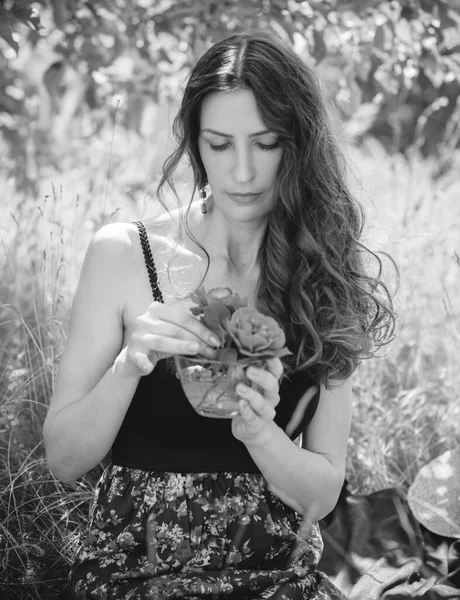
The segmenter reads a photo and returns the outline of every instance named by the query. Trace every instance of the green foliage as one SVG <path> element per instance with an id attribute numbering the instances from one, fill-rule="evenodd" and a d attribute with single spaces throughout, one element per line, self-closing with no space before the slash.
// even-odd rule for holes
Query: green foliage
<path id="1" fill-rule="evenodd" d="M 206 2 L 191 0 L 131 1 L 85 0 L 41 0 L 41 12 L 49 24 L 47 30 L 41 27 L 35 4 L 28 0 L 11 0 L 0 5 L 0 38 L 19 54 L 25 45 L 34 45 L 55 35 L 55 49 L 81 73 L 87 73 L 93 83 L 91 109 L 104 106 L 113 94 L 123 92 L 158 101 L 174 96 L 192 65 L 211 44 L 235 32 L 255 28 L 273 31 L 290 43 L 304 56 L 316 64 L 328 87 L 331 99 L 343 119 L 355 119 L 351 129 L 357 137 L 369 130 L 385 141 L 389 150 L 404 150 L 415 142 L 427 155 L 449 140 L 449 149 L 457 143 L 460 132 L 455 131 L 452 143 L 452 121 L 457 122 L 460 109 L 456 102 L 460 91 L 460 45 L 458 3 L 454 0 L 330 0 L 326 1 L 312 0 L 211 0 Z M 16 120 L 24 117 L 23 98 L 26 86 L 4 46 L 0 42 L 0 67 L 5 75 L 0 86 L 0 123 L 8 146 L 17 148 L 28 133 L 20 129 L 16 136 Z M 128 55 L 135 63 L 130 73 L 124 72 L 119 61 Z M 26 115 L 33 121 L 37 115 Z"/>
<path id="2" fill-rule="evenodd" d="M 18 23 L 22 23 L 34 31 L 39 31 L 41 28 L 39 15 L 35 7 L 32 6 L 32 0 L 4 0 L 0 5 L 0 35 L 17 53 L 19 50 L 19 45 L 14 32 L 15 28 Z"/>

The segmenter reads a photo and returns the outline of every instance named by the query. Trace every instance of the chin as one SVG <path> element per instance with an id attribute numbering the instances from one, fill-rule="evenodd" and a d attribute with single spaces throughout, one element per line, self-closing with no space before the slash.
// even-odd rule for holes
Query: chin
<path id="1" fill-rule="evenodd" d="M 238 221 L 246 221 L 258 218 L 267 217 L 273 208 L 273 202 L 264 198 L 246 202 L 232 202 L 224 193 L 222 199 L 217 201 L 214 200 L 213 207 L 217 210 Z"/>
<path id="2" fill-rule="evenodd" d="M 243 209 L 237 207 L 237 209 L 225 210 L 225 213 L 233 220 L 240 222 L 247 222 L 262 219 L 268 218 L 269 213 L 271 212 L 271 208 L 261 205 L 252 205 L 254 206 L 243 207 Z"/>

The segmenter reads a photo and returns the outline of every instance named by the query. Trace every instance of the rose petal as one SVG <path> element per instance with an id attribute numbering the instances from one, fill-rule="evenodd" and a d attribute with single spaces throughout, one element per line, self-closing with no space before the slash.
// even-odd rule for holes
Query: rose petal
<path id="1" fill-rule="evenodd" d="M 224 288 L 214 288 L 208 291 L 207 295 L 220 300 L 228 297 L 233 295 L 232 291 L 231 289 L 227 287 L 222 287 Z"/>
<path id="2" fill-rule="evenodd" d="M 284 345 L 285 341 L 284 333 L 276 320 L 271 317 L 263 315 L 258 311 L 251 307 L 241 307 L 235 311 L 230 320 L 226 322 L 225 327 L 234 341 L 240 352 L 245 355 L 264 352 L 268 352 L 272 350 L 278 349 Z"/>

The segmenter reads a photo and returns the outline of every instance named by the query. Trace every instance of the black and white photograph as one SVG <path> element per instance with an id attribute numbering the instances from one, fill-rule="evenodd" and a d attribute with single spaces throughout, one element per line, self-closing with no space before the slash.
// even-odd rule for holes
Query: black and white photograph
<path id="1" fill-rule="evenodd" d="M 460 0 L 0 0 L 0 600 L 460 600 Z"/>

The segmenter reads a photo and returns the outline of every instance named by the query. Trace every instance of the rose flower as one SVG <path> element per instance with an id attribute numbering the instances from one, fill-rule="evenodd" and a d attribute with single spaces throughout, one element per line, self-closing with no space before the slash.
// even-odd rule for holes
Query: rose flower
<path id="1" fill-rule="evenodd" d="M 277 322 L 271 317 L 264 315 L 254 308 L 246 307 L 241 307 L 236 310 L 230 319 L 226 319 L 223 324 L 224 327 L 231 337 L 239 353 L 252 358 L 283 356 L 290 352 L 285 347 L 286 338 L 283 331 Z"/>
<path id="2" fill-rule="evenodd" d="M 246 297 L 242 299 L 238 294 L 234 294 L 230 288 L 217 288 L 206 291 L 202 286 L 190 297 L 198 305 L 192 308 L 191 312 L 220 337 L 222 346 L 216 355 L 215 360 L 225 364 L 234 363 L 239 359 L 263 359 L 273 357 L 281 357 L 291 353 L 285 346 L 285 335 L 279 324 L 271 317 L 262 314 L 257 309 L 248 307 Z"/>

